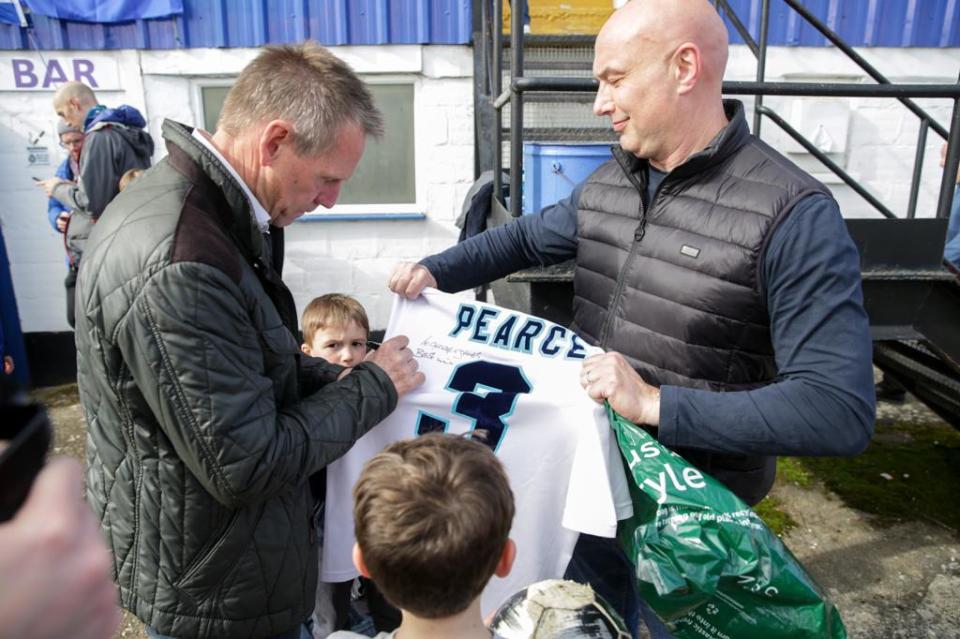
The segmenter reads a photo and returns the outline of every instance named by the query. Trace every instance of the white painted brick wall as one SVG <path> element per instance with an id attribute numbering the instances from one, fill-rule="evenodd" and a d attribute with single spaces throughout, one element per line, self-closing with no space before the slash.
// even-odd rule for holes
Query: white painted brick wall
<path id="1" fill-rule="evenodd" d="M 315 295 L 336 291 L 352 293 L 367 307 L 373 328 L 385 327 L 391 301 L 384 284 L 396 262 L 415 260 L 455 243 L 459 230 L 453 225 L 473 177 L 472 49 L 453 46 L 394 46 L 386 47 L 340 47 L 333 50 L 361 73 L 414 79 L 417 206 L 428 217 L 421 221 L 298 222 L 288 229 L 285 277 L 301 310 Z M 65 273 L 60 238 L 47 224 L 45 199 L 32 183 L 25 159 L 25 143 L 42 129 L 51 151 L 51 166 L 37 177 L 47 177 L 63 157 L 55 139 L 55 117 L 50 106 L 51 92 L 7 92 L 0 92 L 0 174 L 0 217 L 11 261 L 22 324 L 26 331 L 66 330 L 62 282 Z M 115 51 L 123 90 L 102 93 L 101 100 L 108 104 L 130 103 L 143 110 L 157 145 L 157 160 L 166 152 L 160 138 L 160 124 L 167 116 L 195 126 L 201 117 L 196 98 L 197 80 L 235 76 L 258 52 L 252 49 L 204 49 L 185 51 Z M 850 99 L 845 151 L 835 158 L 899 215 L 906 211 L 918 120 L 894 100 Z M 894 82 L 956 82 L 958 49 L 865 49 L 860 51 Z M 773 47 L 767 62 L 768 80 L 865 81 L 865 75 L 833 49 L 804 49 Z M 939 137 L 929 134 L 917 215 L 932 216 L 939 186 Z M 800 153 L 789 153 L 793 159 L 825 180 L 835 193 L 847 217 L 875 216 L 859 197 Z M 753 80 L 756 62 L 745 46 L 732 48 L 727 80 Z M 763 139 L 788 152 L 790 145 L 772 122 L 764 120 Z M 945 125 L 949 121 L 948 101 L 918 100 Z M 767 98 L 766 102 L 788 118 L 793 111 L 790 98 Z M 17 52 L 0 53 L 0 64 L 6 64 Z M 749 113 L 753 100 L 745 99 Z"/>

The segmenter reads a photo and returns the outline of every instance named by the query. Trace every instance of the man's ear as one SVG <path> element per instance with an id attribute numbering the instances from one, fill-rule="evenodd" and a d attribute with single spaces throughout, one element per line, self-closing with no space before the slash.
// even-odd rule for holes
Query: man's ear
<path id="1" fill-rule="evenodd" d="M 360 575 L 366 578 L 371 578 L 363 557 L 361 549 L 356 542 L 353 547 L 352 556 L 353 563 Z"/>
<path id="2" fill-rule="evenodd" d="M 311 349 L 309 345 L 305 343 L 303 343 L 300 348 L 301 348 L 302 353 L 303 353 L 308 356 L 312 356 L 312 354 Z"/>
<path id="3" fill-rule="evenodd" d="M 698 46 L 691 42 L 685 42 L 679 46 L 673 56 L 674 70 L 678 93 L 685 94 L 693 90 L 699 80 L 702 73 L 702 63 L 701 52 Z"/>
<path id="4" fill-rule="evenodd" d="M 259 136 L 260 166 L 272 166 L 285 147 L 292 150 L 293 134 L 292 124 L 284 120 L 273 120 L 266 125 Z"/>
<path id="5" fill-rule="evenodd" d="M 512 539 L 508 538 L 505 544 L 495 570 L 494 574 L 498 577 L 503 578 L 510 574 L 516 555 L 516 546 Z"/>

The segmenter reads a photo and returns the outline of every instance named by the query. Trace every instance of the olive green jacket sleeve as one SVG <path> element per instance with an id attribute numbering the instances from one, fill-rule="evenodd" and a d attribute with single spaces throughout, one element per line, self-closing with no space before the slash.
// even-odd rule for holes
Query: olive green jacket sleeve
<path id="1" fill-rule="evenodd" d="M 179 263 L 163 267 L 146 281 L 124 321 L 118 325 L 117 343 L 137 385 L 180 458 L 213 497 L 228 507 L 238 507 L 279 495 L 345 453 L 355 441 L 392 411 L 398 398 L 389 377 L 374 364 L 362 363 L 341 381 L 331 383 L 293 403 L 280 406 L 268 371 L 273 357 L 279 360 L 296 356 L 298 345 L 283 325 L 257 332 L 244 311 L 244 290 L 216 268 L 196 263 Z"/>

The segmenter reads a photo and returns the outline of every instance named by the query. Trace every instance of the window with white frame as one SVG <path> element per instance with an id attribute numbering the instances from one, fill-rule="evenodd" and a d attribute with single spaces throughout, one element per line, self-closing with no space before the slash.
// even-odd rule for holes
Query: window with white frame
<path id="1" fill-rule="evenodd" d="M 415 138 L 414 133 L 414 84 L 409 80 L 382 78 L 366 79 L 372 96 L 384 119 L 384 136 L 379 140 L 369 139 L 363 156 L 352 178 L 344 185 L 337 203 L 331 212 L 347 214 L 362 214 L 416 212 Z M 213 131 L 231 82 L 222 80 L 211 80 L 197 84 L 197 112 L 206 130 Z M 322 214 L 326 210 L 318 209 L 317 214 Z"/>

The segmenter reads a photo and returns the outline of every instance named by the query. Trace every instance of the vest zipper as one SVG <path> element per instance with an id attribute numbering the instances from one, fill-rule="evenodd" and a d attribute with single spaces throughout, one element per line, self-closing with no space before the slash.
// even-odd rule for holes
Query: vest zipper
<path id="1" fill-rule="evenodd" d="M 631 171 L 622 151 L 615 150 L 614 156 L 625 175 L 638 192 L 640 201 L 639 207 L 640 217 L 628 255 L 618 274 L 614 293 L 608 310 L 606 319 L 600 333 L 599 346 L 606 350 L 608 337 L 626 284 L 626 275 L 636 256 L 639 245 L 645 235 L 648 210 L 652 210 L 667 176 L 661 181 L 654 193 L 648 207 L 644 203 L 644 195 L 645 188 Z"/>

